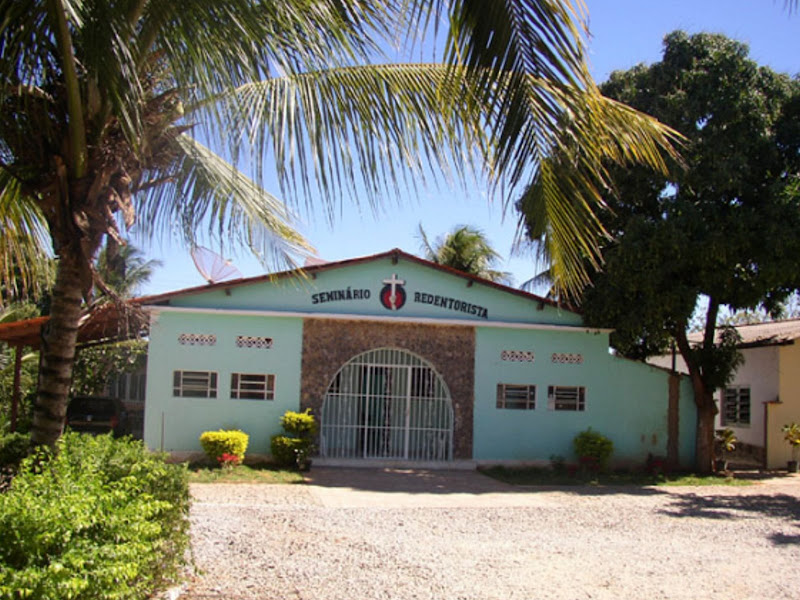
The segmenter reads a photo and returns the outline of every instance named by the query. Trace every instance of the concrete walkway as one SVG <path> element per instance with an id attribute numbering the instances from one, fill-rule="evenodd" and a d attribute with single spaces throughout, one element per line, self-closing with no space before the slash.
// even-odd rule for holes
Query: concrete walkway
<path id="1" fill-rule="evenodd" d="M 320 468 L 314 467 L 306 478 L 310 493 L 325 507 L 385 507 L 389 508 L 420 507 L 462 507 L 519 506 L 527 504 L 524 489 L 498 481 L 472 470 L 435 470 L 388 468 L 374 469 L 324 467 Z"/>
<path id="2" fill-rule="evenodd" d="M 751 486 L 740 488 L 648 487 L 626 486 L 544 486 L 530 487 L 509 485 L 472 470 L 435 470 L 396 468 L 362 468 L 314 467 L 306 477 L 309 493 L 322 506 L 333 508 L 362 507 L 406 508 L 413 507 L 523 507 L 538 506 L 561 500 L 561 495 L 587 495 L 596 496 L 616 494 L 644 495 L 719 490 L 756 493 L 764 492 L 766 487 L 773 493 L 783 493 L 800 497 L 800 476 L 781 476 L 758 480 Z M 531 493 L 547 491 L 555 493 L 546 495 Z"/>

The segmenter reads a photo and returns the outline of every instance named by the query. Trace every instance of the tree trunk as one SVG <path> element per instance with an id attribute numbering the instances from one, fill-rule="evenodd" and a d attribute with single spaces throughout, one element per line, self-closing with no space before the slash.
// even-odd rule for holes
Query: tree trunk
<path id="1" fill-rule="evenodd" d="M 676 328 L 674 335 L 678 348 L 688 368 L 697 410 L 697 420 L 695 456 L 695 468 L 698 474 L 709 474 L 713 473 L 714 451 L 714 428 L 715 418 L 718 411 L 713 397 L 714 389 L 709 389 L 704 381 L 697 363 L 693 358 L 684 326 Z"/>
<path id="2" fill-rule="evenodd" d="M 43 332 L 38 390 L 34 411 L 31 433 L 31 444 L 54 446 L 63 432 L 76 347 L 82 302 L 81 272 L 79 266 L 80 257 L 74 256 L 74 247 L 63 248 L 57 266 L 56 280 L 52 295 L 50 318 Z"/>
<path id="3" fill-rule="evenodd" d="M 697 430 L 696 453 L 696 469 L 699 474 L 709 474 L 713 472 L 714 461 L 715 419 L 717 413 L 717 409 L 713 397 L 713 392 L 703 390 L 701 393 L 705 399 L 701 403 L 697 403 Z M 699 391 L 695 390 L 696 401 Z"/>

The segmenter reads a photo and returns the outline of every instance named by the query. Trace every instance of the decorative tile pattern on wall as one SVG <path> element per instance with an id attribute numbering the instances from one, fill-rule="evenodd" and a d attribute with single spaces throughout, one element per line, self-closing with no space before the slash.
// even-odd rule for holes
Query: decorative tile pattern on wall
<path id="1" fill-rule="evenodd" d="M 530 351 L 502 350 L 501 353 L 501 360 L 505 361 L 518 362 L 528 362 L 533 363 L 535 359 L 534 352 Z"/>
<path id="2" fill-rule="evenodd" d="M 204 346 L 212 346 L 216 344 L 217 338 L 215 334 L 195 334 L 183 333 L 178 336 L 178 340 L 181 345 Z"/>
<path id="3" fill-rule="evenodd" d="M 267 349 L 272 348 L 273 343 L 273 339 L 269 337 L 257 336 L 237 336 L 236 341 L 236 346 L 242 348 L 254 348 Z"/>
<path id="4" fill-rule="evenodd" d="M 578 353 L 553 353 L 551 359 L 552 363 L 561 364 L 583 364 L 583 355 Z"/>

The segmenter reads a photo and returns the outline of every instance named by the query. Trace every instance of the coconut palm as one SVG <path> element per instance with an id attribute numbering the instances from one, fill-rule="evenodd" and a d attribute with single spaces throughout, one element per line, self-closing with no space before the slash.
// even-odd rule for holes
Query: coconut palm
<path id="1" fill-rule="evenodd" d="M 137 293 L 140 287 L 149 281 L 155 268 L 160 267 L 163 263 L 158 260 L 147 260 L 139 249 L 128 243 L 117 247 L 113 244 L 104 246 L 98 254 L 96 266 L 97 273 L 114 294 L 124 297 L 130 297 Z"/>
<path id="2" fill-rule="evenodd" d="M 511 277 L 509 273 L 500 271 L 493 268 L 502 258 L 500 254 L 494 250 L 483 232 L 476 228 L 464 225 L 456 227 L 443 237 L 438 238 L 434 244 L 431 243 L 421 224 L 419 230 L 421 242 L 421 248 L 426 259 L 437 264 L 445 266 L 498 283 L 510 283 Z"/>
<path id="3" fill-rule="evenodd" d="M 185 0 L 178 2 L 146 0 L 0 0 L 0 219 L 14 213 L 3 233 L 4 254 L 15 239 L 22 254 L 44 225 L 58 263 L 50 320 L 44 335 L 39 394 L 32 432 L 33 443 L 53 444 L 61 434 L 82 301 L 88 298 L 97 278 L 93 263 L 105 237 L 120 242 L 122 231 L 135 225 L 140 236 L 175 234 L 191 245 L 201 231 L 286 266 L 309 247 L 292 227 L 288 208 L 262 187 L 266 160 L 275 167 L 282 192 L 313 210 L 315 198 L 325 198 L 320 207 L 332 215 L 338 202 L 357 194 L 372 203 L 435 172 L 462 176 L 476 155 L 494 181 L 516 185 L 563 139 L 565 122 L 574 142 L 589 145 L 595 155 L 639 159 L 663 167 L 661 154 L 669 145 L 669 132 L 656 123 L 599 96 L 589 76 L 576 20 L 581 18 L 579 1 L 522 0 L 449 2 L 334 0 Z M 444 66 L 369 64 L 388 38 L 406 40 L 446 18 L 449 27 Z"/>

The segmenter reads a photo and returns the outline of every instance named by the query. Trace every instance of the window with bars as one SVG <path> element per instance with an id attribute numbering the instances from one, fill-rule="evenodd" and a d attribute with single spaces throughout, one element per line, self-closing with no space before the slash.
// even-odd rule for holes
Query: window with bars
<path id="1" fill-rule="evenodd" d="M 173 380 L 173 396 L 178 397 L 205 398 L 217 398 L 217 373 L 209 371 L 181 371 L 174 371 Z"/>
<path id="2" fill-rule="evenodd" d="M 550 410 L 563 411 L 585 411 L 585 387 L 581 386 L 548 386 L 548 407 Z"/>
<path id="3" fill-rule="evenodd" d="M 111 376 L 107 388 L 108 395 L 118 398 L 123 401 L 132 402 L 144 402 L 146 386 L 146 373 L 120 373 Z"/>
<path id="4" fill-rule="evenodd" d="M 723 425 L 750 425 L 750 389 L 747 385 L 725 388 L 723 399 L 723 408 L 722 412 L 723 420 Z"/>
<path id="5" fill-rule="evenodd" d="M 275 386 L 275 375 L 271 374 L 257 374 L 233 373 L 231 376 L 231 398 L 236 399 L 259 400 L 274 400 Z"/>
<path id="6" fill-rule="evenodd" d="M 536 385 L 505 384 L 497 384 L 497 409 L 510 409 L 535 410 L 535 399 Z"/>

